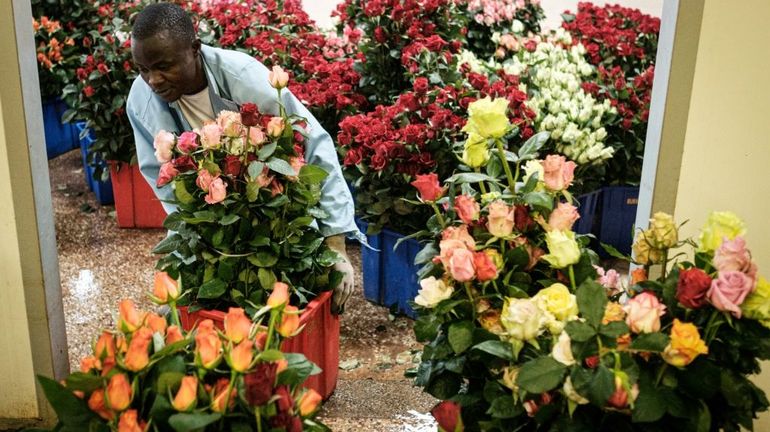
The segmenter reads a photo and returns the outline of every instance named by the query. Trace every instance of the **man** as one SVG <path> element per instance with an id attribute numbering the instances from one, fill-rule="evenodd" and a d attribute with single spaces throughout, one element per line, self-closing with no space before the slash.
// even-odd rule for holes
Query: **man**
<path id="1" fill-rule="evenodd" d="M 277 94 L 269 84 L 267 67 L 245 53 L 204 46 L 197 37 L 191 19 L 183 9 L 173 4 L 159 3 L 148 6 L 137 15 L 132 31 L 132 52 L 135 65 L 141 75 L 132 84 L 127 103 L 127 113 L 134 131 L 137 155 L 140 170 L 161 201 L 173 199 L 173 191 L 168 188 L 157 189 L 156 182 L 159 172 L 159 164 L 154 155 L 153 141 L 156 134 L 161 130 L 179 133 L 201 127 L 205 122 L 215 120 L 220 110 L 238 111 L 241 104 L 249 102 L 257 103 L 260 112 L 278 114 Z M 343 178 L 331 137 L 305 107 L 289 91 L 283 91 L 282 98 L 287 111 L 307 119 L 310 135 L 304 152 L 307 162 L 324 168 L 329 174 L 322 187 L 321 207 L 331 216 L 318 223 L 329 247 L 343 255 L 344 261 L 335 265 L 335 269 L 343 273 L 343 280 L 334 291 L 332 309 L 335 313 L 342 312 L 344 305 L 354 289 L 354 272 L 345 250 L 344 234 L 350 234 L 361 238 L 353 220 L 354 211 L 352 198 Z M 176 206 L 163 202 L 166 213 L 173 212 Z"/>

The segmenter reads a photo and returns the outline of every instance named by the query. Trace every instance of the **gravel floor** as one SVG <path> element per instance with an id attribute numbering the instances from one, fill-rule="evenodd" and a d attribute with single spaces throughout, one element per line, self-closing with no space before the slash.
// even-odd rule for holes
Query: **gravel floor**
<path id="1" fill-rule="evenodd" d="M 80 359 L 91 352 L 91 344 L 102 328 L 114 326 L 118 300 L 131 297 L 142 308 L 148 309 L 153 307 L 144 294 L 151 289 L 155 258 L 150 250 L 166 233 L 162 230 L 118 229 L 114 219 L 114 207 L 100 206 L 86 186 L 79 151 L 74 151 L 49 161 L 52 196 L 55 215 L 61 281 L 71 368 L 77 370 Z M 412 385 L 403 373 L 414 365 L 421 346 L 414 341 L 410 319 L 390 317 L 386 309 L 369 304 L 363 298 L 359 247 L 351 244 L 349 253 L 358 272 L 357 281 L 358 290 L 348 305 L 342 321 L 340 348 L 340 375 L 336 392 L 324 405 L 320 418 L 335 431 L 435 431 L 435 425 L 427 412 L 437 401 Z"/>

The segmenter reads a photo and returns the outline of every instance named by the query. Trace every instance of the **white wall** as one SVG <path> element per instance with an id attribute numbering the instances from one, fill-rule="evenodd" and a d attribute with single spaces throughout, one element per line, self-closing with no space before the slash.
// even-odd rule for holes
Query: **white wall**
<path id="1" fill-rule="evenodd" d="M 338 0 L 303 0 L 303 6 L 310 16 L 316 21 L 318 25 L 324 28 L 331 28 L 331 20 L 330 16 L 331 12 L 340 1 Z M 547 28 L 554 28 L 559 26 L 561 22 L 560 14 L 566 10 L 571 10 L 574 12 L 577 8 L 578 0 L 540 0 L 546 15 L 546 20 L 544 24 Z M 594 0 L 593 4 L 602 5 L 609 3 L 622 5 L 627 7 L 638 8 L 643 12 L 660 18 L 663 0 Z"/>

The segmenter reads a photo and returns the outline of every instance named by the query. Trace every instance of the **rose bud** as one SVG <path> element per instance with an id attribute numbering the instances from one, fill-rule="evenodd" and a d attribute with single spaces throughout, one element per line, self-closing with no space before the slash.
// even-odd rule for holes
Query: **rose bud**
<path id="1" fill-rule="evenodd" d="M 118 425 L 118 432 L 144 432 L 146 426 L 143 421 L 141 424 L 138 420 L 138 414 L 136 410 L 131 409 L 124 412 L 120 417 Z"/>
<path id="2" fill-rule="evenodd" d="M 431 413 L 438 423 L 439 431 L 446 432 L 460 432 L 464 430 L 461 414 L 461 406 L 456 402 L 446 400 L 441 402 L 432 409 Z"/>
<path id="3" fill-rule="evenodd" d="M 289 298 L 288 289 L 289 289 L 288 285 L 282 282 L 275 282 L 273 286 L 272 292 L 269 297 L 266 304 L 272 308 L 279 307 L 288 303 Z"/>
<path id="4" fill-rule="evenodd" d="M 285 127 L 285 123 L 283 117 L 272 117 L 266 127 L 266 131 L 268 135 L 274 138 L 280 137 Z"/>
<path id="5" fill-rule="evenodd" d="M 182 379 L 181 384 L 177 393 L 172 402 L 172 406 L 178 411 L 183 412 L 189 411 L 194 408 L 197 400 L 197 393 L 198 381 L 195 376 L 184 376 Z"/>
<path id="6" fill-rule="evenodd" d="M 440 186 L 437 174 L 433 173 L 422 175 L 416 175 L 416 179 L 410 184 L 419 190 L 418 191 L 421 201 L 430 202 L 434 202 L 443 196 L 445 189 Z"/>
<path id="7" fill-rule="evenodd" d="M 119 305 L 119 317 L 118 328 L 124 333 L 132 333 L 143 324 L 145 315 L 136 310 L 134 302 L 129 299 L 123 299 Z"/>
<path id="8" fill-rule="evenodd" d="M 288 73 L 284 71 L 284 69 L 277 65 L 272 67 L 272 69 L 269 73 L 268 78 L 270 85 L 276 89 L 281 89 L 286 87 L 288 83 L 289 79 Z"/>
<path id="9" fill-rule="evenodd" d="M 288 305 L 284 307 L 284 312 L 282 316 L 281 324 L 278 326 L 277 331 L 284 337 L 288 337 L 294 334 L 294 333 L 299 327 L 299 323 L 298 308 L 294 306 Z"/>
<path id="10" fill-rule="evenodd" d="M 254 342 L 248 339 L 246 339 L 231 349 L 227 358 L 228 363 L 234 371 L 241 373 L 248 370 L 253 359 L 253 350 Z"/>
<path id="11" fill-rule="evenodd" d="M 231 389 L 229 398 L 227 392 L 230 381 L 226 378 L 220 378 L 217 382 L 211 394 L 211 407 L 212 411 L 219 413 L 225 412 L 225 406 L 226 400 L 228 409 L 230 409 L 234 406 L 237 395 L 237 391 L 234 387 Z"/>
<path id="12" fill-rule="evenodd" d="M 211 320 L 204 320 L 199 324 L 197 333 L 195 337 L 195 352 L 196 364 L 206 369 L 212 369 L 217 366 L 222 357 L 222 343 L 218 335 L 213 329 L 213 324 Z"/>
<path id="13" fill-rule="evenodd" d="M 88 408 L 92 411 L 96 413 L 101 417 L 106 420 L 111 421 L 114 417 L 114 413 L 107 408 L 105 404 L 105 390 L 100 388 L 94 391 L 93 391 L 89 398 L 88 403 Z"/>
<path id="14" fill-rule="evenodd" d="M 181 332 L 178 326 L 172 325 L 167 328 L 165 341 L 166 345 L 169 345 L 175 343 L 184 339 L 184 337 Z"/>
<path id="15" fill-rule="evenodd" d="M 153 332 L 146 327 L 142 327 L 135 332 L 132 337 L 124 361 L 126 369 L 135 372 L 137 372 L 145 368 L 149 363 L 149 356 L 148 351 Z"/>
<path id="16" fill-rule="evenodd" d="M 248 318 L 242 308 L 233 308 L 231 307 L 224 320 L 225 335 L 227 339 L 234 343 L 239 343 L 243 340 L 248 337 L 251 329 L 252 323 L 251 319 Z"/>
<path id="17" fill-rule="evenodd" d="M 122 373 L 117 373 L 111 377 L 107 387 L 106 394 L 107 405 L 113 410 L 119 412 L 125 410 L 130 405 L 132 398 L 132 388 L 126 375 Z"/>
<path id="18" fill-rule="evenodd" d="M 319 405 L 322 400 L 322 396 L 313 389 L 308 389 L 301 397 L 298 403 L 300 415 L 304 417 L 308 416 L 315 412 Z"/>
<path id="19" fill-rule="evenodd" d="M 257 126 L 259 123 L 259 112 L 256 104 L 252 103 L 244 103 L 241 107 L 240 111 L 241 117 L 241 121 L 244 126 L 251 127 Z"/>
<path id="20" fill-rule="evenodd" d="M 102 335 L 98 338 L 94 351 L 95 356 L 101 360 L 107 357 L 114 357 L 116 350 L 115 341 L 114 337 L 111 333 L 107 331 L 103 331 Z"/>
<path id="21" fill-rule="evenodd" d="M 154 333 L 159 333 L 160 335 L 164 335 L 167 327 L 166 319 L 153 312 L 147 314 L 145 325 L 147 327 Z"/>
<path id="22" fill-rule="evenodd" d="M 177 281 L 173 279 L 165 272 L 156 272 L 154 278 L 153 301 L 159 305 L 166 304 L 170 301 L 175 301 L 180 295 Z"/>

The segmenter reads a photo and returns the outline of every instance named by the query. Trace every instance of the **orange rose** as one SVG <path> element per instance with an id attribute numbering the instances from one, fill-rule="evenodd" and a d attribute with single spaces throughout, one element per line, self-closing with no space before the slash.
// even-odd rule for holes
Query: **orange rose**
<path id="1" fill-rule="evenodd" d="M 248 338 L 252 324 L 252 321 L 245 314 L 244 310 L 241 308 L 233 308 L 231 307 L 224 319 L 225 337 L 234 343 L 238 343 L 247 338 Z"/>
<path id="2" fill-rule="evenodd" d="M 275 282 L 273 286 L 272 292 L 267 301 L 266 305 L 272 308 L 281 306 L 287 303 L 289 299 L 288 289 L 288 285 L 282 282 Z"/>
<path id="3" fill-rule="evenodd" d="M 228 363 L 234 371 L 242 373 L 248 369 L 253 358 L 253 348 L 254 344 L 252 340 L 246 339 L 231 349 L 227 359 Z"/>
<path id="4" fill-rule="evenodd" d="M 97 369 L 97 371 L 101 369 L 101 361 L 94 356 L 87 356 L 81 360 L 80 366 L 81 372 L 86 373 L 90 372 L 93 369 Z"/>
<path id="5" fill-rule="evenodd" d="M 138 421 L 138 415 L 137 411 L 132 409 L 124 412 L 120 417 L 118 427 L 118 432 L 144 432 L 145 426 L 141 425 Z"/>
<path id="6" fill-rule="evenodd" d="M 126 369 L 135 372 L 142 370 L 149 364 L 149 359 L 148 348 L 153 336 L 152 331 L 146 327 L 142 327 L 134 333 L 132 338 L 124 361 Z"/>
<path id="7" fill-rule="evenodd" d="M 106 420 L 112 420 L 114 417 L 114 413 L 107 408 L 105 404 L 105 390 L 100 388 L 94 391 L 89 398 L 88 402 L 88 406 L 90 410 L 98 414 L 98 415 Z"/>
<path id="8" fill-rule="evenodd" d="M 153 300 L 158 304 L 166 304 L 170 301 L 175 301 L 179 296 L 179 290 L 177 282 L 164 272 L 156 272 L 154 278 Z"/>
<path id="9" fill-rule="evenodd" d="M 100 359 L 104 359 L 106 357 L 114 357 L 116 351 L 115 340 L 112 334 L 108 331 L 104 331 L 97 341 L 94 351 L 96 357 Z"/>
<path id="10" fill-rule="evenodd" d="M 280 373 L 288 368 L 288 361 L 284 358 L 281 359 L 276 361 L 275 364 L 277 365 L 276 370 L 276 374 L 280 374 Z"/>
<path id="11" fill-rule="evenodd" d="M 197 393 L 198 381 L 196 377 L 192 376 L 183 377 L 178 391 L 172 402 L 172 406 L 178 411 L 183 412 L 188 411 L 194 408 L 197 400 Z"/>
<path id="12" fill-rule="evenodd" d="M 118 373 L 113 375 L 108 384 L 106 393 L 107 405 L 115 411 L 119 412 L 125 410 L 130 405 L 132 398 L 132 388 L 126 375 L 122 373 Z"/>
<path id="13" fill-rule="evenodd" d="M 298 403 L 299 407 L 300 415 L 304 417 L 310 415 L 315 412 L 319 405 L 322 400 L 322 396 L 313 389 L 308 389 L 301 397 Z"/>
<path id="14" fill-rule="evenodd" d="M 217 382 L 211 393 L 211 410 L 218 413 L 223 413 L 225 410 L 225 404 L 227 399 L 228 410 L 233 408 L 237 394 L 236 388 L 232 388 L 228 399 L 227 391 L 230 383 L 227 378 L 220 378 Z"/>
<path id="15" fill-rule="evenodd" d="M 174 325 L 169 326 L 166 332 L 166 346 L 185 339 L 181 332 L 178 326 Z"/>
<path id="16" fill-rule="evenodd" d="M 123 299 L 119 305 L 119 317 L 118 328 L 124 333 L 132 333 L 144 323 L 144 314 L 136 310 L 134 302 L 129 299 Z"/>
<path id="17" fill-rule="evenodd" d="M 218 365 L 222 355 L 222 344 L 220 338 L 213 329 L 213 324 L 211 320 L 204 320 L 199 324 L 195 340 L 196 345 L 195 349 L 196 363 L 200 366 L 206 369 L 212 369 Z"/>
<path id="18" fill-rule="evenodd" d="M 671 335 L 670 342 L 662 354 L 663 359 L 669 364 L 678 367 L 683 367 L 691 363 L 699 354 L 708 354 L 708 348 L 700 337 L 697 327 L 691 323 L 682 323 L 678 319 L 674 319 Z"/>
<path id="19" fill-rule="evenodd" d="M 631 285 L 634 285 L 647 280 L 647 273 L 645 269 L 640 267 L 636 269 L 631 272 Z"/>
<path id="20" fill-rule="evenodd" d="M 287 337 L 291 336 L 299 327 L 299 323 L 298 308 L 294 306 L 287 305 L 284 310 L 281 322 L 277 330 L 282 336 Z"/>
<path id="21" fill-rule="evenodd" d="M 148 313 L 146 317 L 146 325 L 154 332 L 164 335 L 166 330 L 167 324 L 166 320 L 162 317 L 155 313 Z"/>

